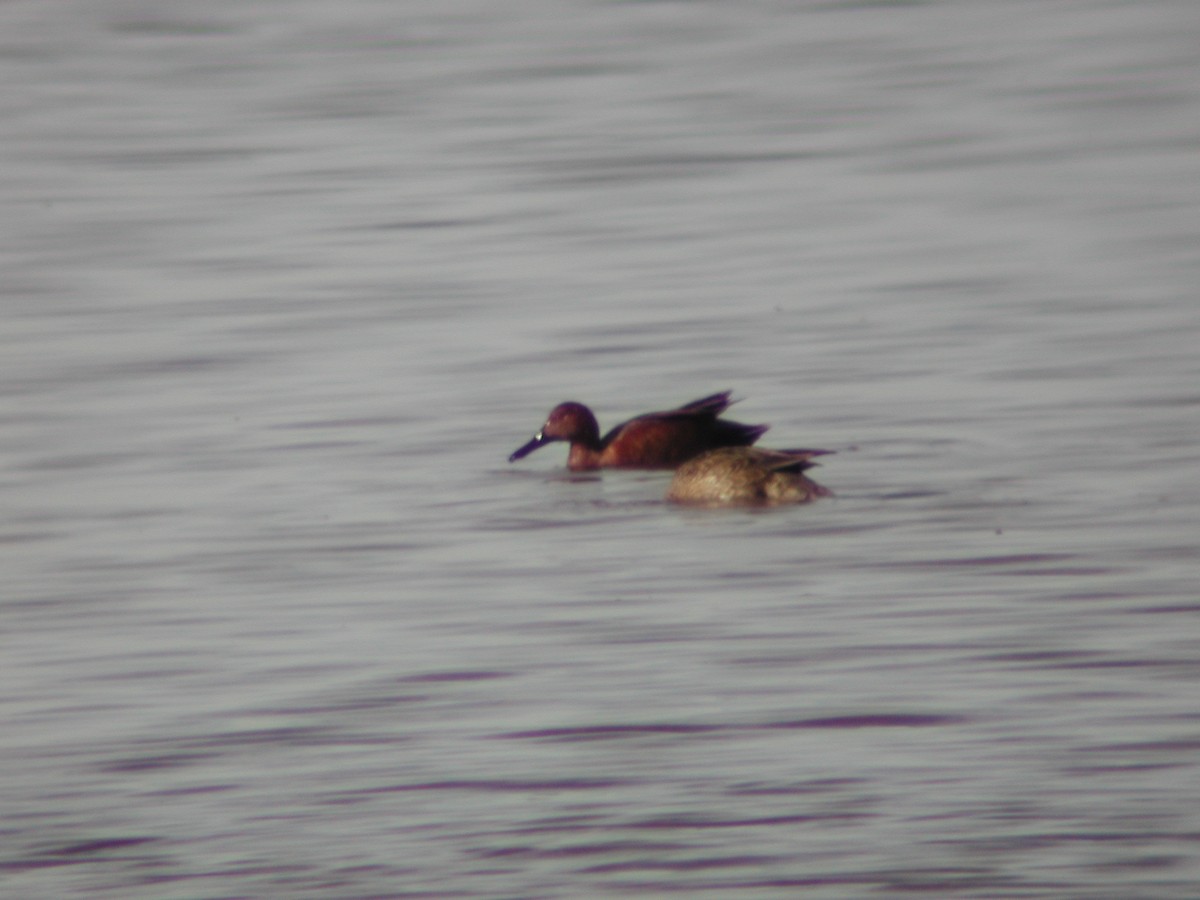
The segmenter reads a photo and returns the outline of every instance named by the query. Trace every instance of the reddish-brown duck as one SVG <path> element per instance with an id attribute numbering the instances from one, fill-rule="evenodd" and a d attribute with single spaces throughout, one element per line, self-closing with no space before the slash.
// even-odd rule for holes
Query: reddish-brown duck
<path id="1" fill-rule="evenodd" d="M 585 405 L 575 402 L 564 402 L 554 408 L 540 431 L 510 455 L 509 462 L 519 460 L 544 444 L 556 441 L 569 441 L 568 468 L 574 471 L 611 467 L 652 469 L 671 468 L 703 452 L 720 447 L 752 445 L 767 429 L 767 425 L 747 425 L 718 418 L 731 403 L 731 392 L 727 391 L 699 399 L 673 410 L 648 413 L 619 424 L 602 437 L 595 416 Z"/>

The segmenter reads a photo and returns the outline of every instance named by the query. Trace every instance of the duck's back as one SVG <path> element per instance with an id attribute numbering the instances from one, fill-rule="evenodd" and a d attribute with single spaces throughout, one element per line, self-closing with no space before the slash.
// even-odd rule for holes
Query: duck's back
<path id="1" fill-rule="evenodd" d="M 768 429 L 763 425 L 749 425 L 717 418 L 715 414 L 706 412 L 684 414 L 680 411 L 664 414 L 648 414 L 618 425 L 605 435 L 601 442 L 600 465 L 613 467 L 672 468 L 700 454 L 716 448 L 750 446 Z"/>
<path id="2" fill-rule="evenodd" d="M 744 447 L 732 447 L 710 451 L 685 462 L 678 468 L 667 495 L 667 500 L 688 504 L 718 505 L 763 505 L 804 502 L 831 494 L 828 490 L 805 476 L 803 472 L 812 466 L 811 458 L 824 451 L 773 451 Z"/>

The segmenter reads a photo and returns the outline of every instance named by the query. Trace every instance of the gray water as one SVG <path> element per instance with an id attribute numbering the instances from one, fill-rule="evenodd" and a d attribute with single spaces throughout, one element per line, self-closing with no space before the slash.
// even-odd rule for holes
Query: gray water
<path id="1" fill-rule="evenodd" d="M 1193 0 L 1020 2 L 342 2 L 18 0 L 0 5 L 0 497 L 3 503 L 0 674 L 0 895 L 18 898 L 738 896 L 1187 898 L 1200 896 L 1200 8 Z M 686 511 L 662 504 L 663 472 L 568 476 L 561 445 L 509 466 L 505 459 L 564 398 L 592 404 L 604 425 L 732 387 L 738 421 L 772 423 L 763 445 L 834 448 L 817 475 L 835 499 L 777 511 Z"/>

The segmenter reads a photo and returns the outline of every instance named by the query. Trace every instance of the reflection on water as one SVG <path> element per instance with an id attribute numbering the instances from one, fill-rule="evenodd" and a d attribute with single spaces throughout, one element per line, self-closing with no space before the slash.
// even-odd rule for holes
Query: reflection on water
<path id="1" fill-rule="evenodd" d="M 804 4 L 786 8 L 575 2 L 568 15 L 544 5 L 354 3 L 206 6 L 7 5 L 0 13 L 5 141 L 0 406 L 4 505 L 3 894 L 7 896 L 537 896 L 725 892 L 792 895 L 1190 897 L 1200 881 L 1195 537 L 1200 461 L 1196 451 L 1198 19 L 1189 4 L 1068 2 L 1031 11 L 983 4 Z M 789 510 L 688 510 L 662 503 L 669 473 L 567 474 L 561 446 L 511 466 L 504 459 L 555 402 L 582 400 L 606 423 L 732 387 L 739 421 L 773 423 L 763 445 L 833 447 L 819 474 L 835 498 Z"/>

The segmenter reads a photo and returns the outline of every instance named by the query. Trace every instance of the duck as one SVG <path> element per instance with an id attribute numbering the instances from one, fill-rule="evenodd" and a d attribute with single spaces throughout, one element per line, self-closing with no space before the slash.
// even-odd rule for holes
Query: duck
<path id="1" fill-rule="evenodd" d="M 810 449 L 775 450 L 746 446 L 715 448 L 686 461 L 677 468 L 666 495 L 667 500 L 678 504 L 712 506 L 761 506 L 804 503 L 832 495 L 831 491 L 808 478 L 804 473 L 814 465 L 813 458 L 833 451 Z"/>
<path id="2" fill-rule="evenodd" d="M 605 468 L 672 469 L 706 451 L 727 447 L 747 447 L 755 443 L 768 429 L 768 425 L 747 425 L 719 417 L 731 404 L 732 391 L 725 391 L 694 400 L 674 409 L 642 414 L 617 425 L 601 437 L 597 419 L 588 407 L 576 401 L 566 401 L 554 407 L 540 430 L 508 457 L 510 463 L 518 461 L 549 442 L 564 441 L 569 443 L 567 466 L 570 471 L 587 471 Z"/>

